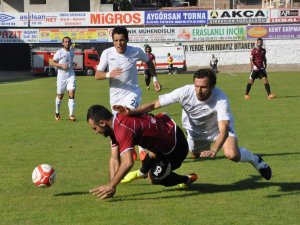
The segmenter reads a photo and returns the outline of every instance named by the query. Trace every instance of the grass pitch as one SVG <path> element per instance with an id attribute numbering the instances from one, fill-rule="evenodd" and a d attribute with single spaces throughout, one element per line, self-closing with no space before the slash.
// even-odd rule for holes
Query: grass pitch
<path id="1" fill-rule="evenodd" d="M 95 135 L 86 122 L 86 111 L 91 104 L 101 104 L 109 107 L 107 81 L 97 81 L 92 77 L 77 77 L 76 108 L 77 123 L 68 122 L 67 97 L 63 99 L 61 115 L 63 119 L 57 123 L 54 119 L 54 105 L 56 86 L 56 78 L 46 78 L 4 83 L 0 83 L 0 132 L 0 224 L 6 225 L 57 224 L 61 225 L 124 224 L 196 225 L 200 224 L 211 225 L 262 225 L 294 225 L 299 224 L 300 188 L 300 147 L 297 139 L 300 134 L 300 87 L 300 72 L 268 72 L 272 91 L 278 95 L 275 100 L 268 100 L 262 82 L 256 80 L 250 94 L 252 99 L 246 102 L 243 98 L 249 74 L 243 73 L 219 73 L 217 86 L 221 87 L 229 97 L 235 120 L 235 126 L 239 139 L 239 144 L 256 153 L 260 153 L 273 169 L 273 178 L 269 181 L 264 181 L 251 165 L 243 163 L 234 163 L 224 158 L 221 150 L 215 160 L 192 160 L 189 156 L 177 172 L 181 174 L 195 172 L 200 176 L 190 191 L 151 185 L 144 179 L 118 186 L 116 195 L 112 199 L 101 201 L 88 194 L 88 190 L 106 182 L 108 178 L 109 141 L 100 135 Z M 58 174 L 56 182 L 51 188 L 41 189 L 34 186 L 31 180 L 31 174 L 34 168 L 41 163 L 47 163 L 53 166 Z M 159 78 L 164 87 L 161 93 L 166 93 L 185 84 L 192 83 L 192 74 L 171 76 L 161 74 Z M 166 111 L 180 126 L 181 110 L 180 105 L 172 105 L 155 112 Z M 143 92 L 143 103 L 155 100 L 159 95 L 152 90 L 147 91 L 141 75 L 140 82 Z M 140 163 L 136 162 L 133 169 L 139 169 Z"/>

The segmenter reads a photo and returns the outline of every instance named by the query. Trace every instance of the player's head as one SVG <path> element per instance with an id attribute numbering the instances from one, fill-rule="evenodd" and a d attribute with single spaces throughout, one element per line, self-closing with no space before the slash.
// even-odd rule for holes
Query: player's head
<path id="1" fill-rule="evenodd" d="M 147 45 L 145 48 L 145 52 L 147 53 L 151 53 L 152 51 L 152 50 L 151 46 Z"/>
<path id="2" fill-rule="evenodd" d="M 214 71 L 210 69 L 199 69 L 199 70 L 195 72 L 193 78 L 195 89 L 196 95 L 199 101 L 204 101 L 210 97 L 213 89 L 215 87 L 216 83 L 216 75 Z"/>
<path id="3" fill-rule="evenodd" d="M 70 37 L 67 36 L 62 39 L 62 44 L 65 49 L 70 49 L 71 45 L 72 45 L 72 41 Z"/>
<path id="4" fill-rule="evenodd" d="M 168 53 L 167 56 L 170 56 L 172 54 Z"/>
<path id="5" fill-rule="evenodd" d="M 212 54 L 212 58 L 215 58 L 214 54 Z"/>
<path id="6" fill-rule="evenodd" d="M 263 39 L 262 38 L 258 38 L 256 41 L 256 46 L 259 48 L 261 48 L 263 44 Z"/>
<path id="7" fill-rule="evenodd" d="M 129 41 L 128 35 L 128 31 L 125 27 L 118 26 L 114 28 L 112 32 L 112 38 L 114 46 L 115 47 L 117 52 L 121 54 L 125 53 L 127 45 L 128 40 Z"/>
<path id="8" fill-rule="evenodd" d="M 95 132 L 97 134 L 99 133 L 105 136 L 106 137 L 111 135 L 112 133 L 113 135 L 113 130 L 110 124 L 113 116 L 111 112 L 106 108 L 104 106 L 98 105 L 93 105 L 88 109 L 87 116 L 87 121 L 90 126 Z"/>

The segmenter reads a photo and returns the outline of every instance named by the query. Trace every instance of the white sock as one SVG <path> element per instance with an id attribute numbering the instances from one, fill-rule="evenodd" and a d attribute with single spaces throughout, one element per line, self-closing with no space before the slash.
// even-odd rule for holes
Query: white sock
<path id="1" fill-rule="evenodd" d="M 75 102 L 74 99 L 69 99 L 68 103 L 69 111 L 69 116 L 74 115 Z"/>
<path id="2" fill-rule="evenodd" d="M 242 147 L 239 147 L 240 155 L 240 162 L 248 162 L 255 166 L 257 165 L 258 161 L 258 157 L 248 150 Z"/>
<path id="3" fill-rule="evenodd" d="M 60 109 L 61 101 L 60 99 L 56 97 L 55 104 L 56 108 L 55 113 L 58 114 L 60 113 Z"/>

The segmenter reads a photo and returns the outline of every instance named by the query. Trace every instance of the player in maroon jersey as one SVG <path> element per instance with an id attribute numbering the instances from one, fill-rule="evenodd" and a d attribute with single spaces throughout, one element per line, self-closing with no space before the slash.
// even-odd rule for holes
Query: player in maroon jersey
<path id="1" fill-rule="evenodd" d="M 252 85 L 257 78 L 262 79 L 263 82 L 265 86 L 265 88 L 267 92 L 267 97 L 268 99 L 272 99 L 276 97 L 276 95 L 271 93 L 270 85 L 267 77 L 266 68 L 267 67 L 266 50 L 262 47 L 263 45 L 263 40 L 262 38 L 258 38 L 256 42 L 256 47 L 251 50 L 250 62 L 251 64 L 251 71 L 249 81 L 246 88 L 246 92 L 244 98 L 246 99 L 250 99 L 250 97 L 249 93 Z"/>
<path id="2" fill-rule="evenodd" d="M 146 63 L 141 62 L 140 67 L 139 65 L 139 70 L 141 66 L 144 66 L 144 70 L 145 82 L 147 90 L 151 89 L 150 88 L 150 84 L 151 78 L 152 76 L 148 67 Z M 152 50 L 151 46 L 147 45 L 145 48 L 145 52 L 149 59 L 150 60 L 153 62 L 154 66 L 156 66 L 155 56 L 152 52 Z M 153 78 L 154 80 L 156 79 L 154 78 Z"/>
<path id="3" fill-rule="evenodd" d="M 120 183 L 122 179 L 130 170 L 134 164 L 133 153 L 135 144 L 141 146 L 149 151 L 144 160 L 140 171 L 141 177 L 145 177 L 149 176 L 153 184 L 159 184 L 165 186 L 174 186 L 179 184 L 183 184 L 188 186 L 192 183 L 197 180 L 197 175 L 193 173 L 188 175 L 178 175 L 172 171 L 179 168 L 186 157 L 188 153 L 188 144 L 183 132 L 167 114 L 160 114 L 156 116 L 145 114 L 131 117 L 125 116 L 117 113 L 114 117 L 110 111 L 103 106 L 97 105 L 93 105 L 88 110 L 87 117 L 87 121 L 96 134 L 101 134 L 106 137 L 110 137 L 113 143 L 117 144 L 118 148 L 112 149 L 109 165 L 110 171 L 110 182 L 105 185 L 100 186 L 89 191 L 94 195 L 101 199 L 112 197 L 116 192 L 116 186 Z"/>

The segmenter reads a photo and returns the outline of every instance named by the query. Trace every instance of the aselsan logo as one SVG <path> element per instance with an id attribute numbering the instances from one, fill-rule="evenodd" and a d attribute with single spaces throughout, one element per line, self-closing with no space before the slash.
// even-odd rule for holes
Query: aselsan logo
<path id="1" fill-rule="evenodd" d="M 0 22 L 6 22 L 10 20 L 15 19 L 15 17 L 5 14 L 0 14 Z"/>
<path id="2" fill-rule="evenodd" d="M 295 17 L 299 16 L 299 14 L 298 10 L 280 10 L 279 12 L 279 16 L 282 17 Z"/>

